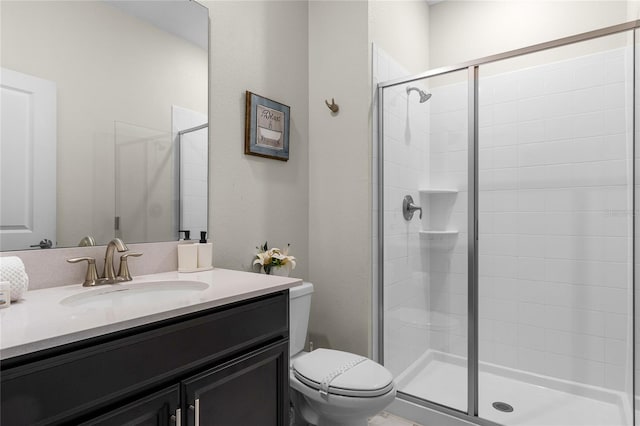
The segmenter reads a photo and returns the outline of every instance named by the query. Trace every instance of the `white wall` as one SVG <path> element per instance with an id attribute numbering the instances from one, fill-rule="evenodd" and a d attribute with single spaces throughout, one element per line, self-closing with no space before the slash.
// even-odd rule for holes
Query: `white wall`
<path id="1" fill-rule="evenodd" d="M 208 1 L 203 3 L 208 8 L 211 22 L 210 129 L 210 191 L 209 210 L 211 238 L 214 244 L 214 266 L 242 270 L 250 270 L 257 246 L 267 241 L 270 247 L 282 247 L 291 242 L 291 253 L 299 260 L 292 276 L 308 278 L 311 259 L 309 255 L 309 193 L 309 162 L 308 145 L 309 125 L 307 33 L 308 6 L 306 2 L 274 1 Z M 244 155 L 245 95 L 247 90 L 291 106 L 290 139 L 290 157 L 288 162 Z"/>

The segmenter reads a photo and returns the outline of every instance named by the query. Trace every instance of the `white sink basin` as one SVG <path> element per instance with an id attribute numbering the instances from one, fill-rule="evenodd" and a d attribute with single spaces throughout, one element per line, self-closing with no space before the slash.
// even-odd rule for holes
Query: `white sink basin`
<path id="1" fill-rule="evenodd" d="M 64 298 L 59 303 L 65 306 L 74 307 L 78 306 L 99 308 L 110 307 L 131 307 L 190 299 L 209 287 L 207 283 L 196 281 L 151 281 L 147 282 L 109 285 L 104 285 L 92 290 Z"/>

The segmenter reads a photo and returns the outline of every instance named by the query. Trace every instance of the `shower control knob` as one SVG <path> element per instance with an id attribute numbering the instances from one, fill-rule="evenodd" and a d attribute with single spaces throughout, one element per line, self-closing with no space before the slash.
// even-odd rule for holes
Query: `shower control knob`
<path id="1" fill-rule="evenodd" d="M 406 195 L 403 200 L 403 215 L 406 221 L 410 221 L 413 217 L 415 211 L 419 211 L 419 218 L 422 219 L 422 208 L 414 204 L 414 201 L 411 195 Z"/>

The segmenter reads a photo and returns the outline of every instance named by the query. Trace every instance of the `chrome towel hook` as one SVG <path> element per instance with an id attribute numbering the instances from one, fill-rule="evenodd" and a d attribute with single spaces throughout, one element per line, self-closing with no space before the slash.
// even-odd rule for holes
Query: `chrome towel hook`
<path id="1" fill-rule="evenodd" d="M 335 102 L 333 97 L 332 100 L 331 105 L 326 99 L 325 102 L 327 106 L 331 111 L 332 113 L 336 113 L 339 111 L 339 107 Z"/>

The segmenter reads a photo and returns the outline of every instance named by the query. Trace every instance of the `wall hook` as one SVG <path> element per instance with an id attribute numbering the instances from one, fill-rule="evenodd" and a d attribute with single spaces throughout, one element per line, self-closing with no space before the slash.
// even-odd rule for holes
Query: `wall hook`
<path id="1" fill-rule="evenodd" d="M 337 113 L 339 111 L 339 107 L 335 102 L 333 97 L 332 100 L 331 105 L 326 99 L 325 102 L 327 106 L 333 113 Z"/>

